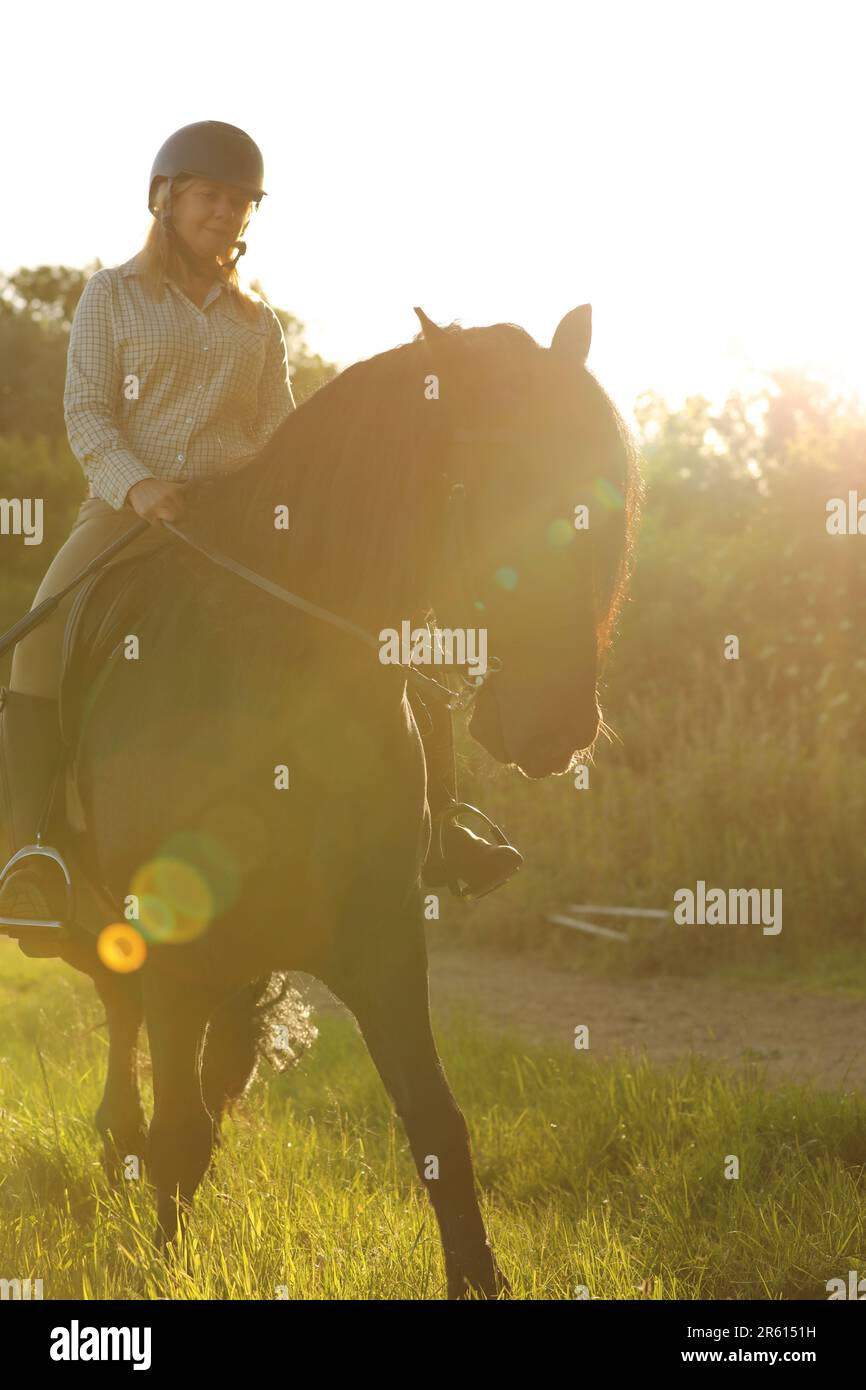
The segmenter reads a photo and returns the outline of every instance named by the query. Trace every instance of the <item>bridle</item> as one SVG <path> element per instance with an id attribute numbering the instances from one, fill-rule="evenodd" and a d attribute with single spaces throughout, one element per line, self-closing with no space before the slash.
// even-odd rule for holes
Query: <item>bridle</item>
<path id="1" fill-rule="evenodd" d="M 446 499 L 446 545 L 450 541 L 452 556 L 450 563 L 446 560 L 446 570 L 451 567 L 457 572 L 467 612 L 471 611 L 474 601 L 472 596 L 475 585 L 467 541 L 465 453 L 461 446 L 483 443 L 512 445 L 516 438 L 510 430 L 451 429 L 445 445 L 453 450 L 453 464 L 442 476 L 448 487 Z M 469 707 L 493 675 L 502 668 L 502 662 L 497 656 L 490 656 L 483 676 L 470 677 L 457 668 L 459 677 L 464 686 L 457 703 L 459 708 L 464 709 Z"/>

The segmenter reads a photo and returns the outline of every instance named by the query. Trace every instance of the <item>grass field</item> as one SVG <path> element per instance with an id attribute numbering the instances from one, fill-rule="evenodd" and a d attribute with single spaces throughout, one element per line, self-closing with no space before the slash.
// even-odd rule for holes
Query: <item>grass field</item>
<path id="1" fill-rule="evenodd" d="M 446 1068 L 469 1125 L 492 1243 L 519 1299 L 573 1299 L 582 1286 L 596 1299 L 824 1299 L 826 1281 L 866 1267 L 866 1097 L 792 1086 L 767 1091 L 758 1071 L 717 1075 L 696 1060 L 665 1070 L 633 1057 L 598 1063 L 585 1053 L 550 1055 L 457 1021 L 439 1038 Z M 3 1016 L 0 1068 L 0 1277 L 42 1279 L 45 1299 L 394 1299 L 443 1297 L 443 1270 L 435 1221 L 415 1178 L 405 1138 L 358 1035 L 344 1019 L 320 1019 L 321 1038 L 296 1069 L 281 1076 L 266 1069 L 226 1127 L 224 1143 L 198 1197 L 186 1257 L 164 1263 L 152 1249 L 153 1199 L 146 1180 L 109 1186 L 91 1118 L 101 1093 L 106 1051 L 100 1008 L 87 982 L 55 963 L 33 962 L 4 947 L 0 991 Z M 724 1178 L 726 1155 L 739 1157 L 740 1179 Z"/>

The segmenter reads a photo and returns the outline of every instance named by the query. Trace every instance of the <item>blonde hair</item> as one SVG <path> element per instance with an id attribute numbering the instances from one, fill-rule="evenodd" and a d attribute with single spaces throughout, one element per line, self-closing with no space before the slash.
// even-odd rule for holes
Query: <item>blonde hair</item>
<path id="1" fill-rule="evenodd" d="M 152 298 L 161 302 L 165 292 L 164 278 L 167 273 L 184 291 L 190 289 L 190 276 L 187 266 L 177 250 L 173 238 L 157 217 L 153 218 L 143 246 L 137 257 L 143 280 Z M 258 300 L 241 288 L 236 266 L 220 265 L 218 273 L 243 314 L 253 322 L 258 318 Z M 154 205 L 158 214 L 165 211 L 170 187 L 173 201 L 196 181 L 196 176 L 177 176 L 172 182 L 164 178 L 157 187 L 154 197 Z M 251 202 L 239 235 L 242 239 L 252 214 Z"/>

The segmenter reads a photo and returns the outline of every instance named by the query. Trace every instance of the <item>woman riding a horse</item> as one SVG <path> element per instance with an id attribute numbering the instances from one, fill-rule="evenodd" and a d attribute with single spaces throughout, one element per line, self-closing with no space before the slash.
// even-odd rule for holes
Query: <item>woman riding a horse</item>
<path id="1" fill-rule="evenodd" d="M 203 121 L 179 129 L 161 147 L 151 170 L 148 206 L 154 220 L 141 253 L 122 265 L 100 270 L 89 279 L 77 307 L 71 331 L 64 404 L 69 443 L 90 485 L 70 535 L 56 554 L 35 596 L 33 607 L 65 587 L 98 554 L 132 527 L 132 512 L 152 525 L 124 548 L 123 555 L 144 557 L 172 541 L 160 523 L 184 520 L 187 483 L 237 470 L 260 450 L 295 406 L 289 381 L 286 346 L 280 320 L 267 303 L 240 290 L 236 263 L 247 247 L 241 238 L 264 193 L 261 150 L 245 132 L 223 122 Z M 35 842 L 62 754 L 58 699 L 63 635 L 74 592 L 18 644 L 0 721 L 0 763 L 13 851 Z M 431 886 L 447 884 L 461 897 L 476 897 L 501 885 L 521 866 L 521 855 L 508 844 L 490 844 L 459 823 L 451 712 L 438 701 L 416 711 L 426 754 L 429 804 L 435 828 L 423 878 Z M 43 857 L 30 856 L 11 869 L 0 890 L 0 917 L 50 919 L 55 883 Z"/>

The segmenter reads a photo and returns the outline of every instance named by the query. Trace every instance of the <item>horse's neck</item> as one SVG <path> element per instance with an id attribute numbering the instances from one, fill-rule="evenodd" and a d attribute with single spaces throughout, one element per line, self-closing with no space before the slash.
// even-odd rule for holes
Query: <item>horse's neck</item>
<path id="1" fill-rule="evenodd" d="M 211 496 L 203 498 L 202 540 L 236 558 L 267 579 L 345 617 L 377 635 L 384 627 L 398 627 L 404 619 L 417 624 L 427 609 L 442 561 L 442 517 L 436 514 L 435 490 L 420 487 L 414 498 L 419 515 L 395 514 L 393 504 L 384 496 L 378 512 L 386 520 L 381 532 L 372 536 L 358 529 L 357 518 L 330 507 L 329 479 L 311 459 L 299 465 L 309 471 L 306 477 L 282 477 L 281 457 L 272 441 L 250 466 L 220 479 Z M 304 515 L 297 515 L 292 508 L 292 497 L 302 497 Z M 255 516 L 250 515 L 251 497 L 255 496 Z M 341 527 L 339 536 L 325 528 Z"/>

